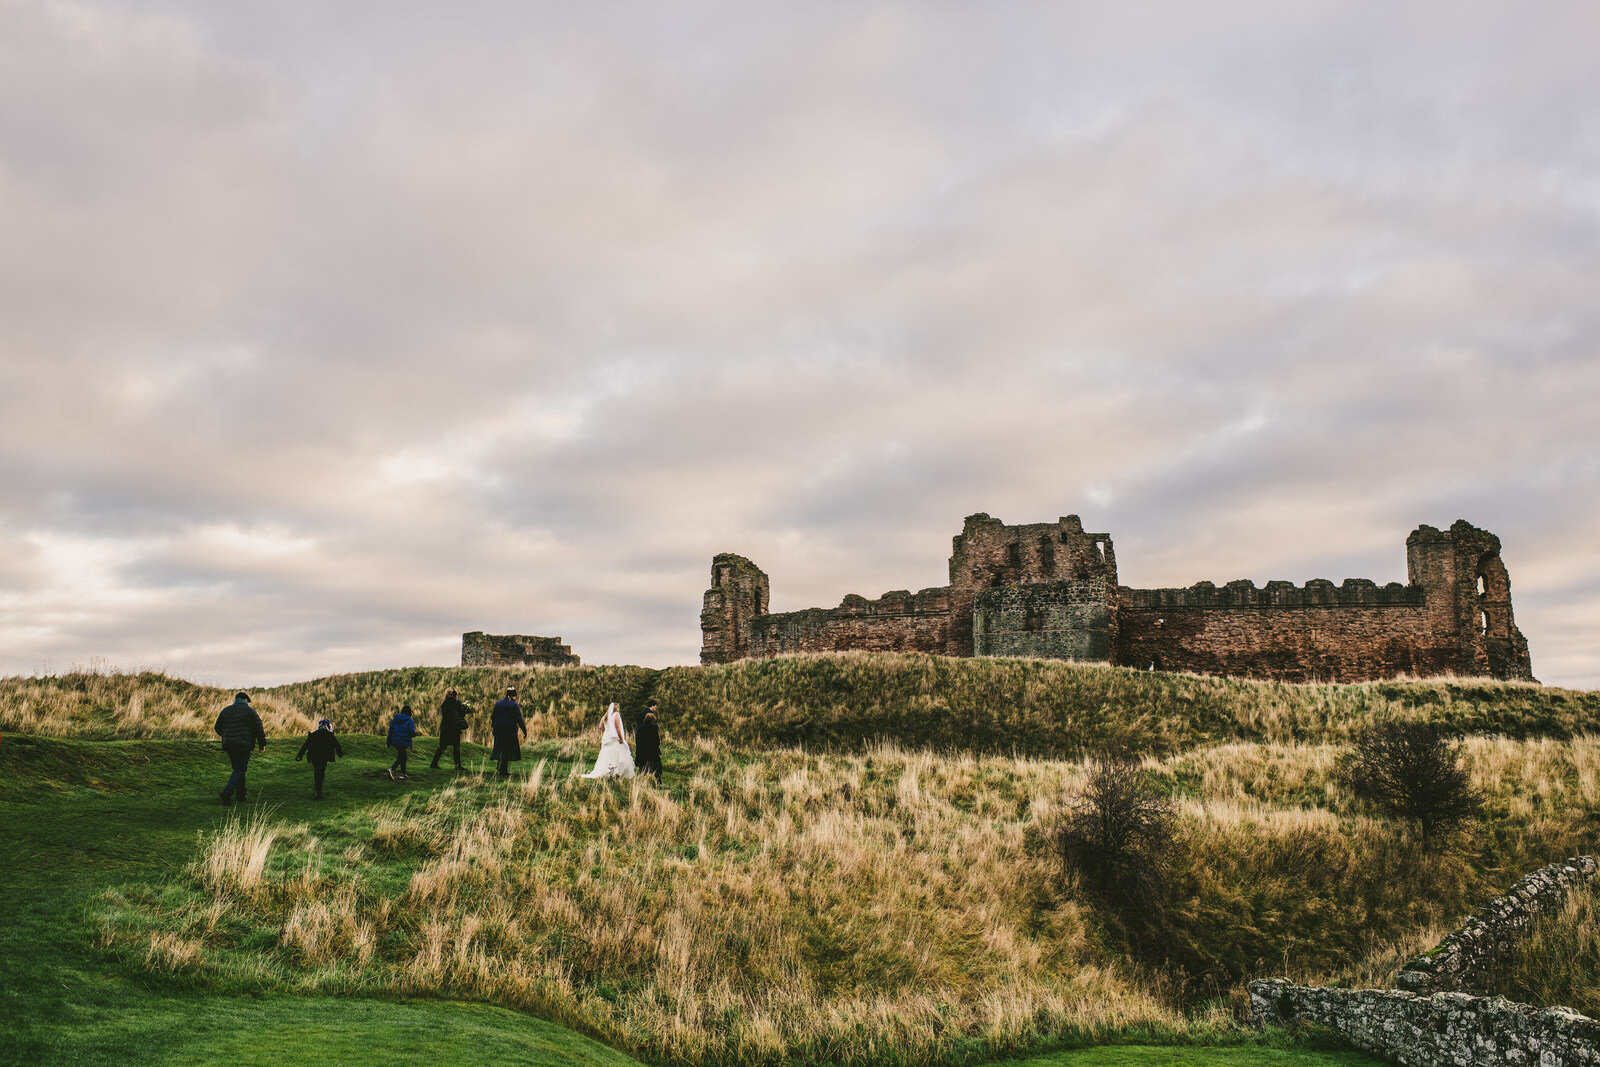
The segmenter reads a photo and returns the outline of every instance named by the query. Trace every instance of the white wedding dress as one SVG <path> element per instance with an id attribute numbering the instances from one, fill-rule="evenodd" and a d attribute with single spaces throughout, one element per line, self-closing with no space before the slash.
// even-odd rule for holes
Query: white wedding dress
<path id="1" fill-rule="evenodd" d="M 616 703 L 611 703 L 607 709 L 604 722 L 602 748 L 592 771 L 582 776 L 588 778 L 614 777 L 629 778 L 635 776 L 635 763 L 624 735 L 622 719 Z"/>

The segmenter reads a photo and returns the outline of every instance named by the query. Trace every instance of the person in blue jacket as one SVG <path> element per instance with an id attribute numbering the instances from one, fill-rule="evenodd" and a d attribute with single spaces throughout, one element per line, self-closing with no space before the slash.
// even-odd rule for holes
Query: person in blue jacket
<path id="1" fill-rule="evenodd" d="M 308 754 L 314 773 L 314 799 L 323 799 L 323 789 L 327 764 L 345 755 L 342 746 L 332 731 L 330 720 L 321 719 L 316 730 L 309 733 L 296 756 L 297 763 Z"/>
<path id="2" fill-rule="evenodd" d="M 260 752 L 265 753 L 266 739 L 262 722 L 257 712 L 251 707 L 249 695 L 241 690 L 236 695 L 234 702 L 221 711 L 214 725 L 214 730 L 221 739 L 222 746 L 230 761 L 232 772 L 220 795 L 223 804 L 229 804 L 234 796 L 242 803 L 246 800 L 246 773 L 252 749 L 258 745 Z"/>
<path id="3" fill-rule="evenodd" d="M 396 749 L 397 755 L 388 772 L 391 779 L 407 780 L 407 761 L 417 729 L 410 705 L 403 705 L 390 722 L 388 730 L 387 745 Z"/>

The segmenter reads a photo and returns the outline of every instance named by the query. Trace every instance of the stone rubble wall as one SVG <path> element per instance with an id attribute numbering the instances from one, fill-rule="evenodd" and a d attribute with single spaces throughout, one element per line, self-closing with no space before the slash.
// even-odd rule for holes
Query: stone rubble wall
<path id="1" fill-rule="evenodd" d="M 1471 1065 L 1536 1065 L 1540 1067 L 1570 1067 L 1600 1064 L 1600 1022 L 1561 1007 L 1539 1009 L 1494 998 L 1447 992 L 1424 996 L 1401 990 L 1351 990 L 1298 986 L 1278 978 L 1250 983 L 1251 1020 L 1258 1026 L 1303 1021 L 1318 1023 L 1339 1032 L 1356 1047 L 1406 1067 L 1465 1067 Z"/>
<path id="2" fill-rule="evenodd" d="M 1492 901 L 1459 930 L 1447 936 L 1438 947 L 1405 963 L 1396 983 L 1402 989 L 1422 994 L 1444 991 L 1486 993 L 1499 967 L 1539 915 L 1561 906 L 1574 888 L 1588 884 L 1600 869 L 1600 862 L 1593 856 L 1578 856 L 1554 863 L 1532 873 L 1515 883 L 1507 894 Z"/>
<path id="3" fill-rule="evenodd" d="M 1537 1008 L 1481 995 L 1537 916 L 1562 905 L 1573 890 L 1595 879 L 1600 860 L 1593 856 L 1576 856 L 1547 866 L 1523 878 L 1433 950 L 1404 964 L 1397 990 L 1352 990 L 1294 985 L 1281 978 L 1249 983 L 1251 1021 L 1258 1027 L 1304 1021 L 1328 1026 L 1359 1048 L 1408 1067 L 1521 1064 L 1555 1067 L 1600 1064 L 1600 1022 L 1563 1007 Z"/>

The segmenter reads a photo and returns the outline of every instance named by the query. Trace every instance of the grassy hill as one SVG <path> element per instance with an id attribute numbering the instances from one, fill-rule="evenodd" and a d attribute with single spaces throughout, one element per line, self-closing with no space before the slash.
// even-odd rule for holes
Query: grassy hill
<path id="1" fill-rule="evenodd" d="M 363 1003 L 400 1011 L 470 1000 L 519 1009 L 653 1063 L 978 1063 L 1044 1049 L 1140 1040 L 1232 1046 L 1234 1056 L 1322 1056 L 1310 1047 L 1268 1048 L 1236 1023 L 1244 980 L 1271 972 L 1311 981 L 1374 982 L 1531 868 L 1595 846 L 1600 822 L 1600 704 L 1595 694 L 1486 683 L 1403 682 L 1358 686 L 1287 686 L 1026 661 L 847 655 L 655 671 L 622 667 L 519 672 L 418 668 L 323 679 L 259 693 L 273 732 L 297 731 L 318 715 L 370 729 L 402 700 L 430 709 L 448 684 L 481 709 L 508 683 L 521 686 L 536 741 L 509 783 L 474 771 L 388 782 L 380 739 L 346 733 L 353 759 L 330 770 L 330 802 L 309 801 L 309 772 L 276 744 L 252 772 L 252 806 L 240 813 L 215 806 L 223 762 L 201 738 L 226 694 L 147 674 L 0 680 L 0 803 L 8 808 L 0 843 L 38 865 L 40 913 L 58 853 L 82 828 L 106 826 L 74 907 L 78 967 L 144 975 L 169 997 L 260 997 L 265 1004 Z M 1132 927 L 1061 876 L 1045 836 L 1084 771 L 1081 756 L 1113 745 L 1138 751 L 1178 801 L 1184 834 L 1160 911 Z M 1464 729 L 1463 759 L 1489 800 L 1486 819 L 1446 850 L 1433 853 L 1342 789 L 1333 768 L 1353 723 L 1379 715 L 1425 716 Z M 667 734 L 666 785 L 585 781 L 600 707 L 613 698 L 634 709 L 651 693 L 663 702 Z M 0 1032 L 15 1019 L 38 1048 L 62 1038 L 31 1014 L 26 991 L 59 981 L 41 971 L 0 990 Z M 113 860 L 150 839 L 145 862 Z"/>
<path id="2" fill-rule="evenodd" d="M 621 666 L 521 670 L 417 667 L 334 676 L 256 691 L 255 703 L 270 731 L 301 732 L 328 716 L 341 732 L 377 732 L 402 702 L 411 704 L 428 730 L 445 689 L 453 687 L 477 710 L 476 733 L 485 734 L 487 710 L 508 685 L 517 685 L 534 740 L 571 737 L 596 727 L 606 702 L 617 700 L 631 719 L 648 696 L 661 700 L 665 727 L 684 738 L 703 736 L 734 747 L 795 746 L 860 751 L 882 741 L 922 749 L 1072 758 L 1116 748 L 1163 757 L 1213 741 L 1340 742 L 1354 727 L 1377 716 L 1423 717 L 1472 734 L 1565 739 L 1600 729 L 1600 693 L 1475 679 L 1398 681 L 1345 685 L 1303 685 L 1153 672 L 1025 658 L 954 659 L 927 655 L 847 653 L 803 656 L 661 670 Z M 75 673 L 57 677 L 0 679 L 0 731 L 50 736 L 109 738 L 210 736 L 211 721 L 233 692 L 147 673 Z"/>

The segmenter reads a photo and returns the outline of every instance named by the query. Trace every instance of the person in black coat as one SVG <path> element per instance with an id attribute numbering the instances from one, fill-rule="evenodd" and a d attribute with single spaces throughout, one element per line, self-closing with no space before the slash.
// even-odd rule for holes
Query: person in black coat
<path id="1" fill-rule="evenodd" d="M 230 761 L 232 772 L 220 795 L 223 804 L 230 803 L 235 795 L 242 803 L 246 798 L 246 774 L 252 747 L 258 746 L 263 754 L 267 745 L 264 728 L 258 713 L 251 707 L 249 695 L 242 691 L 237 693 L 234 702 L 221 711 L 214 725 L 214 731 L 221 737 L 222 746 Z"/>
<path id="2" fill-rule="evenodd" d="M 659 784 L 662 772 L 660 741 L 660 729 L 656 718 L 657 704 L 656 700 L 650 700 L 637 726 L 635 738 L 636 757 L 639 773 L 649 775 Z"/>
<path id="3" fill-rule="evenodd" d="M 508 687 L 505 696 L 494 705 L 491 717 L 493 736 L 493 748 L 491 759 L 497 761 L 499 775 L 509 776 L 509 762 L 521 760 L 519 733 L 525 738 L 527 731 L 526 723 L 516 699 L 516 687 Z"/>
<path id="4" fill-rule="evenodd" d="M 452 749 L 455 769 L 459 771 L 462 767 L 460 748 L 463 733 L 467 726 L 470 709 L 458 699 L 456 690 L 452 688 L 447 691 L 439 710 L 440 722 L 437 747 L 430 765 L 430 769 L 437 769 L 442 755 L 447 747 Z"/>
<path id="5" fill-rule="evenodd" d="M 331 730 L 331 721 L 323 719 L 318 722 L 318 729 L 309 733 L 296 755 L 297 762 L 308 756 L 314 772 L 314 799 L 323 799 L 323 789 L 327 764 L 332 761 L 345 755 L 342 746 Z"/>

